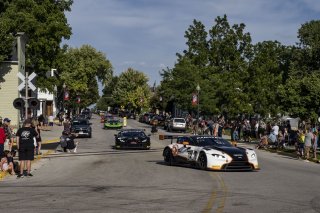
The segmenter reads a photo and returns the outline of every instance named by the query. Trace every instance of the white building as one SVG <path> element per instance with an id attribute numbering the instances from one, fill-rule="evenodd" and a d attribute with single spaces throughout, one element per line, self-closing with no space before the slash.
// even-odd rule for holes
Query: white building
<path id="1" fill-rule="evenodd" d="M 50 93 L 48 90 L 42 91 L 39 89 L 37 89 L 37 97 L 40 102 L 40 106 L 37 112 L 37 114 L 38 116 L 42 114 L 48 117 L 48 116 L 53 115 L 55 118 L 57 114 L 57 107 L 56 98 L 56 94 Z"/>

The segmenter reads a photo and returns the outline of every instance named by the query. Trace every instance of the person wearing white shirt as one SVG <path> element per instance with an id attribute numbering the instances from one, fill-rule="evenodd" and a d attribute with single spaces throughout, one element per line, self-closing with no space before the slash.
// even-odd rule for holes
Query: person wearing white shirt
<path id="1" fill-rule="evenodd" d="M 274 135 L 278 136 L 279 132 L 279 127 L 276 123 L 272 128 L 272 131 Z"/>

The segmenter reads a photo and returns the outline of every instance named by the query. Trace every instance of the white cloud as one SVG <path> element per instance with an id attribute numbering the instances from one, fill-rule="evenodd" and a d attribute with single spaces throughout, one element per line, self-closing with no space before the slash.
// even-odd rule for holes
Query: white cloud
<path id="1" fill-rule="evenodd" d="M 299 27 L 307 21 L 319 18 L 320 6 L 320 0 L 203 0 L 199 1 L 191 0 L 97 0 L 92 1 L 82 0 L 76 0 L 72 8 L 72 12 L 67 14 L 68 20 L 73 30 L 72 39 L 67 43 L 77 46 L 87 43 L 106 53 L 115 69 L 116 74 L 130 67 L 143 70 L 150 76 L 150 83 L 160 78 L 158 71 L 164 68 L 173 66 L 176 59 L 175 53 L 182 52 L 185 47 L 184 33 L 191 24 L 193 19 L 201 20 L 208 30 L 213 26 L 215 17 L 227 14 L 230 24 L 246 23 L 246 32 L 250 32 L 254 42 L 269 40 L 277 40 L 285 44 L 294 44 L 297 40 L 297 32 Z"/>

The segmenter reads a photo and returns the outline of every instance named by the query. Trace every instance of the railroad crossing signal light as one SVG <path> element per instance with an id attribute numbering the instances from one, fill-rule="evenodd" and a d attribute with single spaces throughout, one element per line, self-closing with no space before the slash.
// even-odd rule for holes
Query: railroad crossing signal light
<path id="1" fill-rule="evenodd" d="M 25 106 L 25 100 L 24 102 L 23 98 L 16 98 L 13 102 L 14 109 L 15 108 L 19 110 L 22 110 Z"/>

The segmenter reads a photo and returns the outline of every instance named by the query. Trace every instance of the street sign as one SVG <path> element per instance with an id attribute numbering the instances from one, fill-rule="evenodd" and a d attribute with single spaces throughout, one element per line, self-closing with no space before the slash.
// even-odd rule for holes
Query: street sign
<path id="1" fill-rule="evenodd" d="M 27 81 L 28 81 L 28 87 L 33 91 L 37 90 L 36 89 L 36 88 L 31 81 L 36 77 L 36 73 L 33 72 L 30 76 L 29 74 Z M 21 83 L 18 87 L 18 90 L 21 91 L 24 87 L 25 89 L 26 81 L 25 83 L 26 78 L 25 77 L 22 73 L 18 72 L 17 76 L 19 77 L 17 78 L 20 78 L 22 82 Z"/>
<path id="2" fill-rule="evenodd" d="M 28 81 L 28 85 L 33 92 L 34 90 L 35 92 L 36 88 L 31 81 L 36 77 L 36 74 L 33 72 L 30 76 L 29 74 Z"/>
<path id="3" fill-rule="evenodd" d="M 25 86 L 25 77 L 22 73 L 18 72 L 17 75 L 18 79 L 19 77 L 21 81 L 22 81 L 20 85 L 18 86 L 18 90 L 21 91 Z"/>

